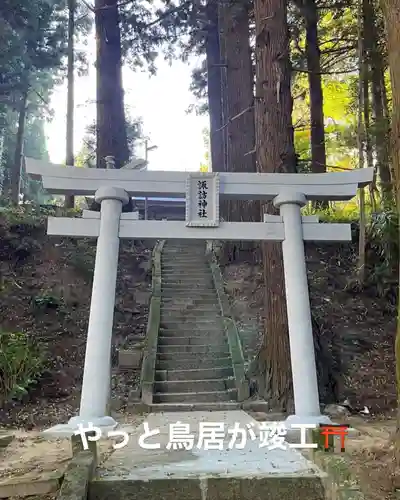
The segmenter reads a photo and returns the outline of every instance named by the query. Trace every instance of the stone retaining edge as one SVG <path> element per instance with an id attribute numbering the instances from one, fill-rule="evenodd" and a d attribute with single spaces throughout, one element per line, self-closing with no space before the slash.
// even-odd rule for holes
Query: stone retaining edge
<path id="1" fill-rule="evenodd" d="M 96 467 L 96 463 L 95 458 L 90 451 L 81 451 L 74 456 L 73 456 L 64 475 L 64 478 L 58 495 L 56 500 L 88 500 L 89 483 Z"/>
<path id="2" fill-rule="evenodd" d="M 319 450 L 310 450 L 304 455 L 317 465 L 321 470 L 327 474 L 323 481 L 325 486 L 326 498 L 329 500 L 365 500 L 364 495 L 357 481 L 353 476 L 349 469 L 345 458 L 336 453 L 331 453 Z"/>
<path id="3" fill-rule="evenodd" d="M 307 442 L 318 443 L 318 448 L 310 449 L 303 449 L 302 454 L 309 460 L 316 464 L 326 475 L 323 481 L 327 500 L 365 500 L 365 496 L 361 489 L 358 481 L 350 470 L 346 456 L 340 453 L 336 448 L 333 435 L 330 438 L 330 446 L 326 451 L 324 448 L 323 438 L 317 430 L 307 431 Z"/>
<path id="4" fill-rule="evenodd" d="M 163 239 L 155 244 L 152 254 L 152 296 L 150 302 L 147 327 L 140 382 L 141 396 L 142 403 L 150 406 L 153 402 L 153 390 L 157 349 L 158 335 L 160 324 L 161 296 L 161 255 L 165 242 Z"/>
<path id="5" fill-rule="evenodd" d="M 212 243 L 207 242 L 206 250 L 206 254 L 211 271 L 223 319 L 224 326 L 228 341 L 230 351 L 237 394 L 238 402 L 241 402 L 249 398 L 249 386 L 245 374 L 245 364 L 242 347 L 235 320 L 233 319 L 228 297 L 225 292 L 222 274 L 212 248 Z"/>

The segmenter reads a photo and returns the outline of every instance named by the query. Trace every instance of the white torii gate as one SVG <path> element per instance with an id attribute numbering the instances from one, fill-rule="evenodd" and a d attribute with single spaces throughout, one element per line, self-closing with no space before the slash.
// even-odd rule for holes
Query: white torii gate
<path id="1" fill-rule="evenodd" d="M 308 200 L 349 200 L 355 196 L 358 188 L 368 185 L 373 180 L 373 169 L 362 169 L 339 173 L 311 174 L 213 173 L 200 173 L 96 169 L 86 169 L 56 165 L 26 158 L 26 170 L 29 175 L 41 179 L 45 190 L 55 194 L 95 196 L 96 201 L 101 205 L 100 213 L 84 211 L 82 218 L 48 217 L 48 234 L 78 237 L 97 237 L 97 246 L 80 408 L 79 416 L 71 418 L 65 430 L 75 429 L 79 423 L 102 427 L 115 426 L 116 422 L 107 413 L 110 383 L 110 356 L 120 238 L 141 239 L 264 240 L 282 241 L 295 409 L 295 415 L 288 416 L 289 423 L 318 423 L 329 422 L 328 417 L 321 415 L 319 401 L 307 277 L 303 241 L 351 241 L 350 224 L 320 224 L 317 217 L 301 217 L 301 209 Z M 122 213 L 122 207 L 133 195 L 145 197 L 186 197 L 186 221 L 168 221 L 138 220 L 138 213 Z M 280 211 L 280 216 L 264 215 L 264 222 L 221 222 L 219 216 L 219 199 L 271 200 Z"/>

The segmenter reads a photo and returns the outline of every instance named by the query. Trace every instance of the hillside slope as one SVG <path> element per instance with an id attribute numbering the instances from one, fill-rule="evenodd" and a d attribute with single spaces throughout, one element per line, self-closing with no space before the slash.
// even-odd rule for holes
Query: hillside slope
<path id="1" fill-rule="evenodd" d="M 84 358 L 92 279 L 95 254 L 95 240 L 48 237 L 45 233 L 45 218 L 19 213 L 0 217 L 0 329 L 4 332 L 26 332 L 29 338 L 44 347 L 47 367 L 37 383 L 21 401 L 7 404 L 0 411 L 0 420 L 3 425 L 14 425 L 28 429 L 67 421 L 78 409 Z M 143 339 L 146 331 L 148 304 L 151 286 L 151 249 L 141 244 L 122 240 L 118 277 L 113 340 L 113 349 Z M 121 374 L 115 373 L 113 377 L 114 398 L 121 399 L 121 407 L 129 391 L 136 385 L 137 374 Z"/>

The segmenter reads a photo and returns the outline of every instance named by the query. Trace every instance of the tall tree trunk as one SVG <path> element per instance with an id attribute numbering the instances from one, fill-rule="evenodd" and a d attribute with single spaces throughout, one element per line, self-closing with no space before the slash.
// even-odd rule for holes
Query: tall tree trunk
<path id="1" fill-rule="evenodd" d="M 68 0 L 69 17 L 68 22 L 68 55 L 67 98 L 66 132 L 66 165 L 72 166 L 74 163 L 74 149 L 73 144 L 74 122 L 74 29 L 76 4 L 74 0 Z M 65 196 L 65 208 L 74 208 L 74 195 Z"/>
<path id="2" fill-rule="evenodd" d="M 251 57 L 248 8 L 246 4 L 230 1 L 224 4 L 222 22 L 222 28 L 224 40 L 226 71 L 227 78 L 226 83 L 227 118 L 224 125 L 227 129 L 227 148 L 228 170 L 235 172 L 255 172 L 256 168 L 254 151 L 255 139 L 253 80 L 253 71 Z M 259 220 L 259 206 L 255 203 L 237 201 L 229 203 L 227 218 L 232 221 L 240 221 Z"/>
<path id="3" fill-rule="evenodd" d="M 18 121 L 18 127 L 16 137 L 16 141 L 14 159 L 11 175 L 11 193 L 10 200 L 13 205 L 18 205 L 19 201 L 20 186 L 21 180 L 21 164 L 23 148 L 24 135 L 26 118 L 27 106 L 28 90 L 26 90 L 21 97 Z"/>
<path id="4" fill-rule="evenodd" d="M 308 75 L 310 94 L 310 110 L 311 132 L 311 160 L 312 172 L 317 173 L 321 173 L 326 172 L 326 160 L 325 139 L 322 84 L 319 42 L 318 35 L 318 17 L 316 4 L 315 0 L 307 0 L 303 9 L 305 17 L 306 29 L 306 52 Z"/>
<path id="5" fill-rule="evenodd" d="M 96 63 L 97 75 L 97 168 L 105 168 L 104 157 L 109 156 L 115 157 L 115 168 L 121 168 L 129 159 L 129 152 L 127 139 L 122 81 L 122 66 L 121 41 L 117 0 L 95 0 L 95 15 L 97 50 L 97 59 Z"/>
<path id="6" fill-rule="evenodd" d="M 224 170 L 224 135 L 222 127 L 223 123 L 222 96 L 221 62 L 219 33 L 218 4 L 217 0 L 209 0 L 207 7 L 207 16 L 208 22 L 206 42 L 207 80 L 208 103 L 210 122 L 210 139 L 211 161 L 212 171 L 216 172 L 220 172 Z"/>
<path id="7" fill-rule="evenodd" d="M 388 45 L 388 54 L 392 92 L 392 111 L 391 134 L 391 153 L 394 177 L 394 185 L 396 196 L 398 213 L 400 217 L 400 31 L 398 27 L 400 23 L 400 0 L 380 0 L 384 18 Z M 398 479 L 399 475 L 400 459 L 400 278 L 399 280 L 399 294 L 397 330 L 396 339 L 396 363 L 397 385 L 398 411 L 397 430 L 395 444 L 395 456 L 397 469 L 395 477 Z M 398 481 L 394 487 L 399 488 Z M 399 265 L 399 279 L 400 277 L 400 263 Z"/>
<path id="8" fill-rule="evenodd" d="M 229 171 L 228 164 L 228 153 L 227 149 L 228 139 L 228 134 L 227 127 L 223 125 L 228 122 L 227 93 L 227 71 L 226 52 L 225 48 L 226 44 L 225 38 L 225 34 L 223 26 L 224 12 L 226 8 L 224 2 L 217 0 L 218 6 L 218 19 L 219 41 L 220 54 L 221 72 L 221 96 L 222 118 L 223 154 L 224 156 L 223 171 Z M 226 217 L 228 202 L 223 202 L 221 205 L 221 214 Z"/>
<path id="9" fill-rule="evenodd" d="M 364 37 L 365 33 L 365 1 L 359 0 L 358 17 L 358 108 L 357 131 L 359 168 L 363 168 L 365 163 L 364 158 L 364 147 L 366 136 L 364 108 L 365 96 L 365 81 L 368 86 L 368 70 L 366 58 L 365 41 Z M 359 211 L 360 215 L 359 222 L 359 241 L 357 278 L 360 285 L 363 285 L 365 280 L 365 246 L 366 228 L 365 205 L 365 195 L 364 188 L 359 188 Z"/>
<path id="10" fill-rule="evenodd" d="M 374 123 L 375 129 L 374 140 L 374 144 L 376 152 L 376 167 L 379 175 L 382 193 L 382 198 L 384 206 L 391 206 L 393 199 L 393 193 L 389 159 L 389 126 L 387 113 L 385 111 L 386 91 L 384 81 L 384 77 L 383 56 L 378 42 L 380 37 L 380 33 L 378 34 L 376 10 L 374 3 L 369 0 L 369 13 L 366 17 L 367 24 L 366 29 L 370 37 L 370 54 L 371 76 L 372 103 L 374 115 Z"/>
<path id="11" fill-rule="evenodd" d="M 363 21 L 362 21 L 364 52 L 363 59 L 364 57 L 363 63 L 364 67 L 362 76 L 363 94 L 362 93 L 363 103 L 364 132 L 366 159 L 366 164 L 368 168 L 373 168 L 375 173 L 373 153 L 373 147 L 371 131 L 371 114 L 370 83 L 372 71 L 370 70 L 371 66 L 371 58 L 372 46 L 371 31 L 369 24 L 371 20 L 373 9 L 371 2 L 371 0 L 363 0 Z M 376 200 L 375 196 L 376 192 L 376 175 L 374 174 L 373 182 L 369 186 L 370 198 L 372 210 L 376 213 Z"/>
<path id="12" fill-rule="evenodd" d="M 289 57 L 289 36 L 287 22 L 287 2 L 283 0 L 255 0 L 256 64 L 256 147 L 257 167 L 259 172 L 296 172 L 296 164 L 292 120 L 291 71 Z M 275 406 L 287 410 L 292 399 L 290 356 L 281 243 L 264 243 L 263 248 L 263 258 L 266 296 L 265 327 L 263 346 L 258 359 L 260 375 L 259 380 L 259 392 Z M 273 213 L 272 205 L 268 205 L 268 212 Z"/>

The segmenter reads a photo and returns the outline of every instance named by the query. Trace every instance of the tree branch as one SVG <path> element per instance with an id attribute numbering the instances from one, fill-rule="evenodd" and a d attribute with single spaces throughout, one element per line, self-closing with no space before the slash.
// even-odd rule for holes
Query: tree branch
<path id="1" fill-rule="evenodd" d="M 294 68 L 293 66 L 292 70 L 293 72 L 304 73 L 312 73 L 321 75 L 325 75 L 332 74 L 332 75 L 339 74 L 347 74 L 357 72 L 357 68 L 347 70 L 329 71 L 322 71 L 318 73 L 309 71 L 310 70 L 299 68 Z"/>
<path id="2" fill-rule="evenodd" d="M 252 105 L 246 108 L 236 115 L 228 120 L 226 124 L 225 124 L 220 128 L 216 130 L 215 131 L 214 133 L 221 131 L 224 129 L 231 123 L 235 120 L 254 108 L 254 107 L 253 103 Z"/>

